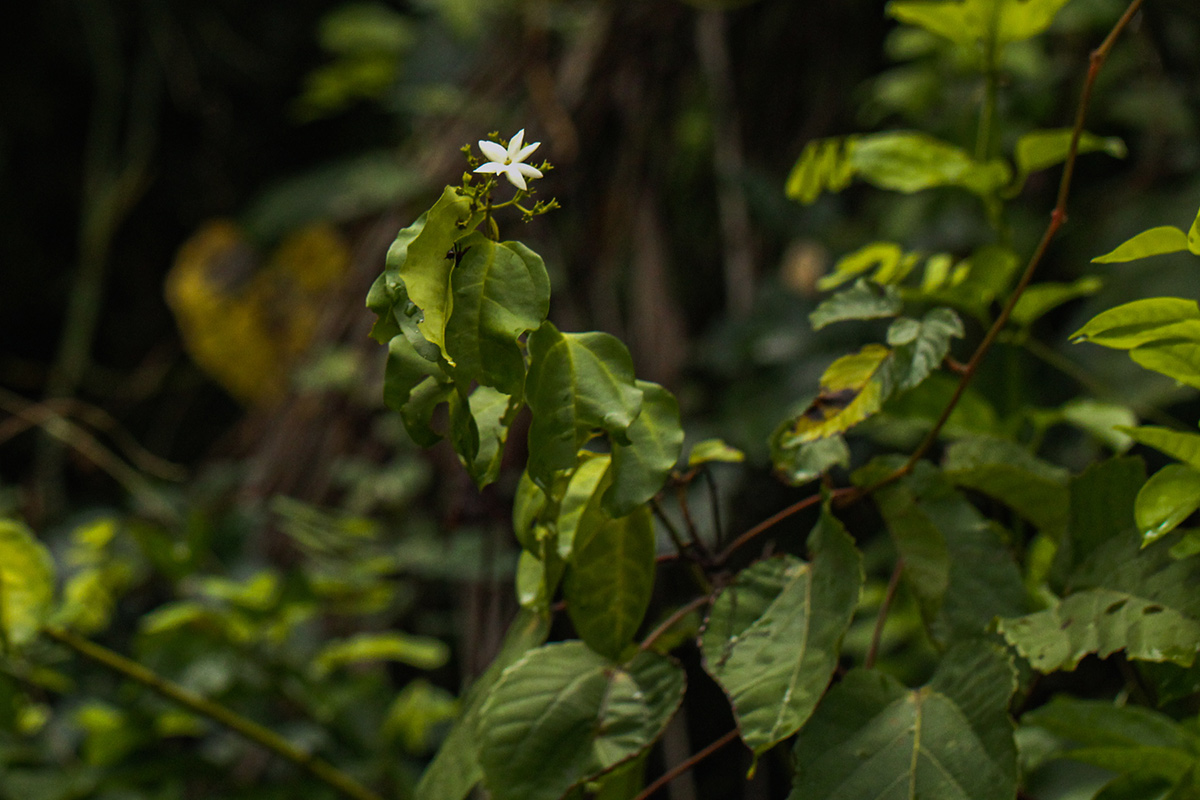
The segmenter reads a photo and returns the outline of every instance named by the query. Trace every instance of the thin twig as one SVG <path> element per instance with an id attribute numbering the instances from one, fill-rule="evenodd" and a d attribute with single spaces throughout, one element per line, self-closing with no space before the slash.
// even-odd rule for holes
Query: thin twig
<path id="1" fill-rule="evenodd" d="M 683 555 L 687 551 L 688 547 L 687 543 L 683 541 L 681 534 L 665 513 L 657 497 L 651 499 L 650 503 L 652 511 L 662 524 L 667 531 L 669 536 L 676 547 L 679 555 Z"/>
<path id="2" fill-rule="evenodd" d="M 382 798 L 350 776 L 322 759 L 301 749 L 269 729 L 238 714 L 227 707 L 195 693 L 165 678 L 141 664 L 66 630 L 46 627 L 43 632 L 50 638 L 66 646 L 78 654 L 150 689 L 162 696 L 188 709 L 215 721 L 306 771 L 315 778 L 354 800 L 382 800 Z"/>
<path id="3" fill-rule="evenodd" d="M 691 514 L 687 498 L 688 484 L 678 484 L 676 488 L 678 501 L 690 540 L 700 558 L 706 563 L 711 563 L 711 555 L 701 539 L 697 528 Z"/>
<path id="4" fill-rule="evenodd" d="M 641 650 L 649 650 L 657 640 L 673 626 L 693 611 L 711 601 L 711 596 L 703 595 L 694 599 L 674 612 L 648 635 L 644 639 L 639 646 Z"/>
<path id="5" fill-rule="evenodd" d="M 720 503 L 720 499 L 715 480 L 710 469 L 706 467 L 700 470 L 704 480 L 709 494 L 714 533 L 714 541 L 718 547 L 725 537 L 721 520 Z"/>
<path id="6" fill-rule="evenodd" d="M 897 591 L 904 567 L 904 558 L 898 558 L 891 576 L 877 616 L 870 645 L 863 664 L 864 668 L 869 669 L 874 666 L 878 652 L 886 619 Z"/>
<path id="7" fill-rule="evenodd" d="M 698 763 L 737 738 L 739 734 L 738 728 L 734 728 L 712 743 L 686 760 L 666 772 L 653 782 L 634 798 L 634 800 L 645 800 L 661 788 L 692 768 Z"/>

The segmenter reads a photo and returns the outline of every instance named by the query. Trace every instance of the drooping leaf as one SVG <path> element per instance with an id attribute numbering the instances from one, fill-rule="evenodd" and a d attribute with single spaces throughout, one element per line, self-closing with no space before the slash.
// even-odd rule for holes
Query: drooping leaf
<path id="1" fill-rule="evenodd" d="M 1121 263 L 1153 256 L 1185 251 L 1189 248 L 1189 237 L 1181 230 L 1172 226 L 1159 226 L 1140 233 L 1125 242 L 1109 253 L 1093 258 L 1092 263 Z"/>
<path id="2" fill-rule="evenodd" d="M 1197 301 L 1178 298 L 1151 298 L 1131 302 L 1107 310 L 1096 316 L 1070 337 L 1072 343 L 1088 342 L 1116 349 L 1129 349 L 1157 340 L 1176 338 L 1200 339 L 1200 306 Z"/>
<path id="3" fill-rule="evenodd" d="M 487 786 L 496 800 L 558 800 L 574 786 L 601 774 L 645 751 L 660 735 L 682 699 L 685 674 L 671 659 L 649 652 L 640 652 L 630 663 L 618 665 L 588 649 L 582 642 L 572 641 L 548 645 L 530 652 L 507 668 L 495 684 L 479 715 L 480 759 Z"/>
<path id="4" fill-rule="evenodd" d="M 790 435 L 791 423 L 785 421 L 771 438 L 771 460 L 777 475 L 792 486 L 799 486 L 816 479 L 835 466 L 849 467 L 850 452 L 844 438 L 839 434 L 820 439 L 798 442 Z"/>
<path id="5" fill-rule="evenodd" d="M 902 302 L 895 287 L 870 283 L 860 277 L 852 288 L 838 293 L 824 301 L 809 315 L 810 324 L 813 330 L 819 330 L 830 324 L 840 321 L 870 319 L 895 316 L 902 310 Z"/>
<path id="6" fill-rule="evenodd" d="M 745 461 L 745 454 L 740 450 L 727 444 L 722 439 L 714 438 L 704 440 L 695 444 L 691 449 L 687 461 L 687 466 L 691 468 L 707 463 L 741 463 Z"/>
<path id="7" fill-rule="evenodd" d="M 563 592 L 569 615 L 578 634 L 592 650 L 615 659 L 630 645 L 645 616 L 653 589 L 655 566 L 655 547 L 653 518 L 649 508 L 643 506 L 626 516 L 614 519 L 605 512 L 602 503 L 591 502 L 581 516 L 563 586 Z"/>
<path id="8" fill-rule="evenodd" d="M 1173 530 L 1200 507 L 1200 470 L 1184 464 L 1171 464 L 1158 471 L 1146 482 L 1138 493 L 1134 508 L 1135 520 L 1143 538 L 1143 545 L 1151 544 Z"/>
<path id="9" fill-rule="evenodd" d="M 1034 669 L 1046 673 L 1064 669 L 1073 670 L 1084 656 L 1094 654 L 1104 658 L 1118 651 L 1125 651 L 1128 658 L 1152 661 L 1169 661 L 1188 667 L 1196 656 L 1196 643 L 1200 638 L 1200 622 L 1160 603 L 1124 592 L 1098 588 L 1072 593 L 1052 608 L 1022 617 L 1002 619 L 998 624 L 998 630 L 1029 662 Z"/>
<path id="10" fill-rule="evenodd" d="M 552 483 L 555 471 L 574 467 L 578 450 L 595 434 L 605 432 L 616 443 L 629 445 L 628 430 L 641 411 L 643 393 L 635 384 L 632 360 L 625 346 L 611 335 L 596 332 L 563 334 L 547 321 L 528 338 L 530 364 L 526 388 L 527 401 L 533 416 L 529 433 L 529 473 L 535 482 L 544 487 Z"/>
<path id="11" fill-rule="evenodd" d="M 413 346 L 409 338 L 401 333 L 392 338 L 388 344 L 388 354 L 385 369 L 384 392 L 384 401 L 389 408 L 399 411 L 408 403 L 413 391 L 420 383 L 428 378 L 433 378 L 435 383 L 443 383 L 448 380 L 438 363 L 422 357 Z"/>
<path id="12" fill-rule="evenodd" d="M 407 256 L 407 248 L 422 230 L 428 217 L 425 212 L 413 224 L 399 231 L 387 254 L 385 270 L 374 281 L 368 293 L 366 304 L 378 317 L 369 335 L 381 344 L 386 344 L 393 338 L 401 333 L 402 323 L 410 318 L 410 301 L 399 271 Z M 411 325 L 417 325 L 415 319 Z"/>
<path id="13" fill-rule="evenodd" d="M 817 705 L 838 662 L 840 645 L 858 600 L 862 579 L 862 560 L 842 525 L 825 509 L 810 538 L 814 554 L 810 564 L 790 556 L 767 559 L 741 572 L 714 602 L 700 640 L 706 670 L 721 685 L 733 705 L 742 738 L 757 756 L 800 729 Z"/>
<path id="14" fill-rule="evenodd" d="M 635 385 L 644 393 L 642 411 L 629 428 L 627 434 L 630 444 L 614 443 L 612 447 L 613 481 L 604 499 L 606 511 L 613 517 L 624 516 L 655 496 L 662 488 L 679 458 L 684 438 L 680 420 L 678 403 L 673 394 L 656 383 L 638 380 Z"/>
<path id="15" fill-rule="evenodd" d="M 424 670 L 438 669 L 449 660 L 450 654 L 448 646 L 436 638 L 407 634 L 396 630 L 379 633 L 363 633 L 341 640 L 333 641 L 325 645 L 314 658 L 313 667 L 318 675 L 324 675 L 341 666 L 365 662 L 396 661 Z"/>
<path id="16" fill-rule="evenodd" d="M 871 670 L 854 669 L 827 694 L 811 720 L 799 733 L 794 752 L 795 778 L 790 800 L 924 800 L 1013 800 L 1017 786 L 1016 750 L 1007 705 L 1016 683 L 1014 671 L 1005 657 L 990 645 L 968 642 L 949 649 L 929 684 L 911 691 L 892 678 Z"/>
<path id="17" fill-rule="evenodd" d="M 920 322 L 906 318 L 898 319 L 890 326 L 887 337 L 889 345 L 894 348 L 891 362 L 888 367 L 892 391 L 907 391 L 920 384 L 939 366 L 949 353 L 950 340 L 965 335 L 961 321 L 955 311 L 940 306 L 927 312 Z"/>
<path id="18" fill-rule="evenodd" d="M 982 492 L 1001 501 L 1057 540 L 1065 530 L 1069 512 L 1066 470 L 1038 459 L 1022 447 L 1008 440 L 989 437 L 974 437 L 957 441 L 947 449 L 943 465 L 946 475 L 954 484 Z"/>
<path id="19" fill-rule="evenodd" d="M 494 243 L 477 232 L 457 242 L 461 257 L 451 273 L 453 303 L 445 327 L 445 347 L 456 366 L 456 376 L 461 382 L 474 380 L 513 396 L 520 396 L 525 378 L 525 364 L 518 338 L 541 325 L 549 310 L 550 283 L 542 258 L 520 242 Z"/>
<path id="20" fill-rule="evenodd" d="M 781 441 L 783 447 L 829 437 L 843 432 L 879 410 L 891 387 L 886 384 L 887 372 L 885 367 L 891 351 L 880 345 L 872 344 L 864 347 L 857 353 L 839 358 L 828 367 L 822 376 L 819 395 L 794 421 Z"/>
<path id="21" fill-rule="evenodd" d="M 435 757 L 423 774 L 415 792 L 415 800 L 463 800 L 483 776 L 478 757 L 478 735 L 476 731 L 481 709 L 504 670 L 527 652 L 543 643 L 549 631 L 549 616 L 528 611 L 522 611 L 510 625 L 499 653 L 486 670 L 464 694 L 461 705 L 461 714 L 452 727 Z"/>
<path id="22" fill-rule="evenodd" d="M 49 552 L 23 523 L 9 519 L 0 519 L 0 652 L 25 645 L 37 636 L 49 613 L 54 594 L 55 580 L 54 564 Z"/>
<path id="23" fill-rule="evenodd" d="M 611 484 L 611 455 L 586 452 L 580 452 L 579 466 L 570 476 L 559 502 L 554 527 L 557 532 L 557 549 L 560 557 L 566 560 L 571 558 L 577 533 L 583 521 L 584 514 L 590 511 L 594 515 L 599 506 L 599 500 Z"/>
<path id="24" fill-rule="evenodd" d="M 413 387 L 405 404 L 400 408 L 401 416 L 407 431 L 414 442 L 423 447 L 431 447 L 441 439 L 441 435 L 432 428 L 432 416 L 439 405 L 449 401 L 451 396 L 457 391 L 453 384 L 441 382 L 436 376 L 429 376 Z"/>
<path id="25" fill-rule="evenodd" d="M 1019 327 L 1027 327 L 1053 309 L 1065 303 L 1078 298 L 1095 294 L 1103 285 L 1103 281 L 1097 276 L 1085 276 L 1071 283 L 1056 283 L 1050 282 L 1034 284 L 1027 289 L 1018 300 L 1009 319 Z"/>

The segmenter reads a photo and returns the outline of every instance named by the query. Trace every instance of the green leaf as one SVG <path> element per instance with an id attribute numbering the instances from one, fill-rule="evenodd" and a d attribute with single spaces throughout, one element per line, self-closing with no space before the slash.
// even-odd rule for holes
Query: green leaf
<path id="1" fill-rule="evenodd" d="M 1048 673 L 1063 669 L 1073 670 L 1085 655 L 1095 654 L 1102 658 L 1123 650 L 1129 658 L 1152 661 L 1169 661 L 1185 666 L 1192 664 L 1196 654 L 1196 642 L 1200 640 L 1200 623 L 1158 602 L 1124 592 L 1098 588 L 1073 593 L 1052 608 L 1022 617 L 1002 619 L 998 624 L 998 630 L 1039 672 Z"/>
<path id="2" fill-rule="evenodd" d="M 992 39 L 999 45 L 1029 39 L 1045 31 L 1050 25 L 1057 13 L 1070 0 L 945 0 L 893 0 L 887 4 L 886 13 L 904 23 L 917 26 L 964 47 L 974 49 Z"/>
<path id="3" fill-rule="evenodd" d="M 957 314 L 948 308 L 939 307 L 929 310 L 920 322 L 906 318 L 898 319 L 890 326 L 887 337 L 889 345 L 894 348 L 891 362 L 888 367 L 892 391 L 906 391 L 920 384 L 939 366 L 949 353 L 950 339 L 964 336 L 963 326 Z"/>
<path id="4" fill-rule="evenodd" d="M 431 378 L 440 383 L 447 379 L 439 364 L 422 357 L 407 337 L 401 334 L 393 337 L 388 344 L 388 353 L 385 370 L 384 391 L 384 401 L 389 408 L 400 411 L 408 402 L 414 389 L 427 378 Z"/>
<path id="5" fill-rule="evenodd" d="M 432 416 L 438 406 L 449 401 L 452 395 L 457 391 L 453 384 L 443 383 L 434 375 L 423 380 L 413 388 L 407 401 L 400 410 L 405 427 L 413 441 L 423 447 L 431 447 L 443 437 L 432 428 Z"/>
<path id="6" fill-rule="evenodd" d="M 912 193 L 930 188 L 946 186 L 963 188 L 983 197 L 993 196 L 1011 180 L 1011 169 L 1001 160 L 978 162 L 962 149 L 921 132 L 898 131 L 860 136 L 848 147 L 850 161 L 857 176 L 880 188 L 906 193 Z"/>
<path id="7" fill-rule="evenodd" d="M 1075 573 L 1089 557 L 1109 542 L 1134 536 L 1135 528 L 1132 510 L 1137 495 L 1146 478 L 1144 464 L 1140 458 L 1121 457 L 1090 465 L 1082 474 L 1071 479 L 1069 486 L 1070 498 L 1070 516 L 1068 532 L 1058 553 L 1060 571 L 1068 575 Z"/>
<path id="8" fill-rule="evenodd" d="M 521 404 L 502 392 L 485 385 L 478 385 L 465 402 L 458 391 L 450 393 L 450 407 L 451 427 L 456 453 L 479 489 L 495 481 L 498 476 L 508 432 Z"/>
<path id="9" fill-rule="evenodd" d="M 1159 426 L 1141 426 L 1123 430 L 1137 442 L 1154 448 L 1196 469 L 1200 469 L 1200 434 L 1182 432 Z"/>
<path id="10" fill-rule="evenodd" d="M 654 497 L 662 488 L 680 456 L 684 438 L 677 401 L 672 393 L 655 383 L 638 380 L 634 385 L 644 393 L 642 411 L 627 431 L 629 444 L 612 443 L 612 484 L 604 498 L 605 509 L 613 517 L 624 516 Z"/>
<path id="11" fill-rule="evenodd" d="M 1027 327 L 1050 311 L 1065 303 L 1080 297 L 1093 295 L 1103 287 L 1103 281 L 1097 276 L 1085 276 L 1069 284 L 1048 282 L 1036 284 L 1028 288 L 1017 301 L 1010 318 L 1013 323 L 1020 327 Z"/>
<path id="12" fill-rule="evenodd" d="M 1145 708 L 1130 706 L 1119 707 L 1104 701 L 1082 700 L 1059 695 L 1047 704 L 1024 715 L 1022 723 L 1042 728 L 1076 745 L 1058 753 L 1054 757 L 1090 764 L 1115 772 L 1145 778 L 1156 776 L 1173 783 L 1181 780 L 1196 768 L 1200 737 L 1164 714 Z"/>
<path id="13" fill-rule="evenodd" d="M 896 316 L 902 309 L 902 303 L 897 290 L 891 286 L 881 286 L 859 278 L 852 288 L 838 293 L 824 301 L 808 316 L 813 330 L 819 330 L 830 324 L 840 321 L 870 319 Z"/>
<path id="14" fill-rule="evenodd" d="M 450 275 L 453 294 L 452 308 L 445 325 L 445 347 L 460 382 L 474 380 L 513 396 L 521 396 L 525 375 L 525 362 L 518 338 L 526 332 L 538 328 L 548 314 L 550 293 L 549 278 L 541 257 L 519 242 L 493 243 L 477 231 L 457 243 L 462 256 Z"/>
<path id="15" fill-rule="evenodd" d="M 898 244 L 890 242 L 876 242 L 864 246 L 857 250 L 844 256 L 837 261 L 832 272 L 818 280 L 817 288 L 825 292 L 858 276 L 874 271 L 872 279 L 875 283 L 889 283 L 879 277 L 897 276 L 901 280 L 916 264 L 917 258 L 911 254 L 906 255 Z"/>
<path id="16" fill-rule="evenodd" d="M 415 791 L 415 800 L 463 800 L 483 776 L 478 757 L 478 735 L 476 731 L 481 709 L 505 669 L 531 650 L 545 642 L 549 629 L 549 616 L 522 610 L 510 625 L 499 653 L 486 670 L 463 696 L 461 716 L 454 724 L 432 762 L 425 771 Z"/>
<path id="17" fill-rule="evenodd" d="M 745 461 L 745 454 L 740 450 L 729 445 L 719 438 L 711 438 L 697 443 L 691 448 L 686 464 L 690 468 L 709 463 L 741 463 Z"/>
<path id="18" fill-rule="evenodd" d="M 1066 403 L 1058 409 L 1058 415 L 1061 421 L 1074 426 L 1092 435 L 1118 453 L 1126 451 L 1133 443 L 1131 438 L 1118 429 L 1136 426 L 1137 417 L 1133 410 L 1124 405 L 1093 400 L 1086 398 L 1076 398 Z"/>
<path id="19" fill-rule="evenodd" d="M 706 670 L 723 687 L 734 708 L 742 738 L 757 756 L 798 731 L 813 712 L 837 665 L 841 642 L 856 607 L 863 578 L 861 558 L 843 526 L 825 509 L 810 539 L 814 555 L 810 565 L 790 556 L 768 559 L 743 570 L 713 604 L 700 640 Z"/>
<path id="20" fill-rule="evenodd" d="M 49 552 L 23 523 L 9 519 L 0 519 L 0 652 L 26 645 L 36 637 L 49 614 L 54 595 L 55 579 L 54 563 Z"/>
<path id="21" fill-rule="evenodd" d="M 1015 156 L 1018 172 L 1018 183 L 1023 183 L 1027 175 L 1066 161 L 1073 132 L 1072 128 L 1055 130 L 1036 130 L 1022 136 L 1018 141 L 1015 148 Z M 1128 150 L 1120 137 L 1101 137 L 1083 130 L 1078 143 L 1078 154 L 1102 151 L 1116 158 L 1125 158 Z"/>
<path id="22" fill-rule="evenodd" d="M 1178 298 L 1150 298 L 1127 303 L 1102 312 L 1069 337 L 1073 343 L 1088 342 L 1116 349 L 1129 349 L 1158 340 L 1177 338 L 1200 340 L 1200 306 L 1197 301 Z"/>
<path id="23" fill-rule="evenodd" d="M 796 773 L 790 800 L 920 800 L 1012 800 L 1017 790 L 1017 759 L 1007 705 L 1016 683 L 1013 669 L 1004 656 L 991 646 L 968 642 L 947 651 L 929 685 L 910 691 L 891 677 L 869 670 L 855 669 L 830 691 L 797 739 L 794 754 Z"/>
<path id="24" fill-rule="evenodd" d="M 368 293 L 366 304 L 378 317 L 369 334 L 382 345 L 401 333 L 402 327 L 410 317 L 410 307 L 415 310 L 410 301 L 399 271 L 407 255 L 407 248 L 422 230 L 428 217 L 427 213 L 421 215 L 413 224 L 399 231 L 387 254 L 385 270 L 374 281 Z M 412 324 L 415 329 L 415 319 Z"/>
<path id="25" fill-rule="evenodd" d="M 1200 212 L 1198 212 L 1188 232 L 1187 237 L 1188 248 L 1190 252 L 1196 255 L 1200 255 Z"/>
<path id="26" fill-rule="evenodd" d="M 611 484 L 611 455 L 585 451 L 580 453 L 580 461 L 576 470 L 571 474 L 561 495 L 554 526 L 557 532 L 556 550 L 562 559 L 571 559 L 576 535 L 585 514 L 590 511 L 593 516 L 600 507 L 599 500 Z"/>
<path id="27" fill-rule="evenodd" d="M 421 310 L 423 316 L 417 325 L 426 340 L 438 346 L 447 362 L 454 366 L 454 360 L 446 349 L 445 328 L 452 309 L 451 273 L 455 265 L 453 256 L 447 257 L 454 244 L 464 233 L 464 227 L 470 217 L 470 201 L 465 197 L 459 196 L 452 187 L 446 187 L 438 201 L 429 209 L 423 226 L 417 235 L 406 246 L 402 260 L 394 251 L 400 241 L 388 253 L 389 266 L 397 262 L 396 271 L 406 288 L 409 299 Z"/>
<path id="28" fill-rule="evenodd" d="M 995 616 L 1022 613 L 1028 609 L 1022 575 L 999 527 L 982 516 L 939 469 L 922 462 L 905 478 L 876 490 L 874 496 L 892 539 L 904 560 L 906 583 L 919 600 L 922 613 L 935 640 L 949 642 L 956 639 L 981 635 Z M 858 486 L 873 485 L 902 463 L 894 458 L 879 458 L 854 474 L 853 479 Z"/>
<path id="29" fill-rule="evenodd" d="M 1200 337 L 1191 341 L 1183 340 L 1165 340 L 1142 345 L 1133 349 L 1129 356 L 1142 367 L 1153 370 L 1173 379 L 1184 385 L 1200 389 Z"/>
<path id="30" fill-rule="evenodd" d="M 1069 476 L 1065 470 L 1038 459 L 1022 447 L 1008 440 L 990 437 L 974 437 L 956 442 L 947 449 L 943 466 L 946 476 L 956 485 L 980 491 L 1004 503 L 1057 540 L 1065 530 L 1069 513 L 1067 481 Z"/>
<path id="31" fill-rule="evenodd" d="M 641 411 L 643 393 L 635 384 L 632 360 L 625 346 L 611 335 L 597 332 L 563 334 L 547 321 L 528 338 L 530 365 L 526 388 L 527 401 L 533 416 L 529 433 L 529 474 L 542 488 L 550 485 L 557 470 L 570 469 L 575 465 L 577 451 L 594 435 L 605 431 L 614 443 L 629 444 L 627 431 Z"/>
<path id="32" fill-rule="evenodd" d="M 653 518 L 648 507 L 642 507 L 629 515 L 615 519 L 608 516 L 600 505 L 592 502 L 581 516 L 563 586 L 568 613 L 577 632 L 592 650 L 616 660 L 626 648 L 643 621 L 653 589 L 655 566 L 655 546 Z"/>
<path id="33" fill-rule="evenodd" d="M 582 642 L 574 641 L 548 645 L 530 652 L 506 669 L 479 714 L 480 758 L 487 786 L 496 800 L 558 800 L 574 786 L 599 775 L 643 752 L 658 738 L 681 701 L 684 688 L 684 672 L 669 658 L 643 651 L 627 664 L 618 665 L 588 649 Z"/>
<path id="34" fill-rule="evenodd" d="M 449 647 L 441 641 L 430 637 L 409 635 L 398 631 L 390 631 L 379 633 L 363 633 L 344 639 L 331 642 L 322 647 L 313 660 L 313 668 L 319 676 L 326 675 L 338 667 L 366 662 L 391 661 L 403 663 L 424 670 L 433 670 L 445 665 L 450 657 Z"/>
<path id="35" fill-rule="evenodd" d="M 785 188 L 786 196 L 805 205 L 811 204 L 825 191 L 838 192 L 847 187 L 853 178 L 854 170 L 847 156 L 855 137 L 812 140 L 805 147 L 789 175 Z"/>
<path id="36" fill-rule="evenodd" d="M 1136 523 L 1143 536 L 1143 545 L 1151 544 L 1173 530 L 1200 507 L 1200 471 L 1190 466 L 1181 464 L 1171 464 L 1158 471 L 1144 484 L 1137 496 L 1134 509 Z"/>
<path id="37" fill-rule="evenodd" d="M 1172 226 L 1159 226 L 1138 234 L 1107 254 L 1093 258 L 1092 263 L 1118 263 L 1131 261 L 1152 256 L 1185 251 L 1189 249 L 1189 236 L 1179 229 Z"/>
<path id="38" fill-rule="evenodd" d="M 823 439 L 797 442 L 790 434 L 791 422 L 785 420 L 771 438 L 771 459 L 777 475 L 790 485 L 799 486 L 816 479 L 835 466 L 849 467 L 850 452 L 844 438 L 839 433 Z"/>

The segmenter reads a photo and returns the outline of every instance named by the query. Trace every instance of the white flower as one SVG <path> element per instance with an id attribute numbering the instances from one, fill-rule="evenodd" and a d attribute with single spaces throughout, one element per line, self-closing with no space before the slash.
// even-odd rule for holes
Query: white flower
<path id="1" fill-rule="evenodd" d="M 475 169 L 475 173 L 490 173 L 503 174 L 513 185 L 522 190 L 527 189 L 526 178 L 543 178 L 542 172 L 530 165 L 522 162 L 539 147 L 540 141 L 523 147 L 524 129 L 520 129 L 510 141 L 507 150 L 496 142 L 482 140 L 478 142 L 480 150 L 490 160 Z"/>

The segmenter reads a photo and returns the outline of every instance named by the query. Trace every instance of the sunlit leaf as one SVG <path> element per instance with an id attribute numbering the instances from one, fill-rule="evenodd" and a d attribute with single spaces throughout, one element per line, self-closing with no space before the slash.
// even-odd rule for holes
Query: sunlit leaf
<path id="1" fill-rule="evenodd" d="M 854 136 L 847 139 L 831 139 L 815 140 L 808 143 L 790 173 L 786 183 L 785 190 L 787 196 L 806 205 L 811 204 L 825 191 L 838 192 L 847 187 L 855 174 L 846 153 L 854 140 Z"/>
<path id="2" fill-rule="evenodd" d="M 811 536 L 813 559 L 810 564 L 790 556 L 767 559 L 741 572 L 714 602 L 700 640 L 707 672 L 722 686 L 733 705 L 742 738 L 757 756 L 797 731 L 810 716 L 825 689 L 838 662 L 840 644 L 858 600 L 862 577 L 861 558 L 841 524 L 825 509 Z"/>
<path id="3" fill-rule="evenodd" d="M 1124 429 L 1124 432 L 1139 443 L 1152 447 L 1183 462 L 1196 469 L 1200 469 L 1200 434 L 1179 431 L 1157 426 L 1140 426 L 1135 428 Z"/>
<path id="4" fill-rule="evenodd" d="M 476 730 L 481 710 L 504 670 L 528 652 L 545 642 L 549 629 L 549 616 L 523 610 L 510 625 L 500 651 L 484 673 L 475 681 L 464 695 L 461 702 L 461 712 L 432 762 L 426 769 L 415 791 L 415 800 L 463 800 L 484 775 L 478 759 L 478 735 Z"/>
<path id="5" fill-rule="evenodd" d="M 1189 249 L 1189 237 L 1181 230 L 1172 226 L 1159 226 L 1140 233 L 1125 242 L 1109 253 L 1092 259 L 1092 263 L 1118 263 L 1131 261 L 1152 256 L 1184 251 Z"/>
<path id="6" fill-rule="evenodd" d="M 955 646 L 946 653 L 928 685 L 911 691 L 893 678 L 871 670 L 853 669 L 829 692 L 807 725 L 800 731 L 794 751 L 795 778 L 790 800 L 921 800 L 1012 800 L 1017 791 L 1016 749 L 1007 706 L 1016 684 L 1013 668 L 1002 654 L 988 645 L 972 643 Z"/>
<path id="7" fill-rule="evenodd" d="M 1076 398 L 1065 403 L 1058 411 L 1063 421 L 1089 433 L 1119 453 L 1128 450 L 1132 443 L 1132 439 L 1118 428 L 1134 427 L 1138 421 L 1134 411 L 1127 406 L 1093 400 L 1086 398 Z"/>
<path id="8" fill-rule="evenodd" d="M 627 664 L 618 665 L 588 649 L 582 642 L 574 641 L 548 645 L 530 652 L 507 668 L 494 686 L 479 715 L 480 759 L 488 788 L 495 800 L 559 800 L 570 788 L 639 755 L 658 738 L 683 698 L 684 673 L 670 658 L 643 651 Z"/>
<path id="9" fill-rule="evenodd" d="M 1088 342 L 1116 349 L 1130 349 L 1156 340 L 1183 338 L 1200 341 L 1200 306 L 1197 301 L 1178 298 L 1151 298 L 1131 302 L 1107 310 L 1096 316 L 1070 337 L 1072 343 Z"/>
<path id="10" fill-rule="evenodd" d="M 403 663 L 420 669 L 433 670 L 446 664 L 450 656 L 449 647 L 441 641 L 430 637 L 409 635 L 398 631 L 390 631 L 379 633 L 362 633 L 346 639 L 331 642 L 323 647 L 313 660 L 313 667 L 318 675 L 324 675 L 341 666 L 366 662 L 393 661 Z"/>
<path id="11" fill-rule="evenodd" d="M 1018 172 L 1018 183 L 1022 183 L 1028 175 L 1066 161 L 1073 132 L 1072 128 L 1055 130 L 1036 130 L 1024 135 L 1017 141 L 1014 154 Z M 1124 158 L 1127 154 L 1127 149 L 1123 141 L 1118 137 L 1101 137 L 1086 131 L 1082 131 L 1078 143 L 1078 154 L 1101 151 L 1116 158 Z"/>
<path id="12" fill-rule="evenodd" d="M 598 433 L 607 433 L 614 443 L 630 444 L 627 432 L 641 411 L 643 393 L 635 384 L 632 360 L 626 347 L 616 338 L 604 333 L 561 333 L 548 321 L 528 338 L 530 364 L 526 388 L 527 401 L 533 416 L 529 433 L 529 473 L 535 482 L 544 487 L 552 483 L 555 471 L 574 467 L 576 455 L 585 442 Z"/>
<path id="13" fill-rule="evenodd" d="M 1151 476 L 1139 492 L 1134 507 L 1135 521 L 1146 545 L 1153 543 L 1174 529 L 1200 507 L 1200 470 L 1184 464 L 1170 464 Z"/>
<path id="14" fill-rule="evenodd" d="M 20 521 L 0 519 L 0 652 L 11 647 L 21 647 L 36 637 L 49 612 L 54 595 L 55 579 L 54 563 L 48 551 Z"/>
<path id="15" fill-rule="evenodd" d="M 689 468 L 698 466 L 707 463 L 741 463 L 745 461 L 745 454 L 740 450 L 729 445 L 719 438 L 704 440 L 695 444 L 690 450 L 687 462 Z"/>
<path id="16" fill-rule="evenodd" d="M 1130 358 L 1146 369 L 1151 369 L 1175 380 L 1181 384 L 1200 389 L 1200 335 L 1190 340 L 1169 339 L 1153 342 L 1139 346 L 1130 351 Z M 1200 334 L 1198 330 L 1188 334 Z"/>
<path id="17" fill-rule="evenodd" d="M 852 288 L 838 293 L 824 301 L 809 315 L 810 325 L 815 330 L 819 330 L 830 324 L 841 321 L 869 319 L 894 316 L 902 311 L 902 303 L 896 289 L 891 286 L 879 286 L 860 278 Z"/>
<path id="18" fill-rule="evenodd" d="M 917 263 L 917 257 L 906 255 L 899 245 L 891 242 L 876 242 L 864 246 L 857 250 L 844 256 L 837 261 L 832 272 L 818 280 L 817 287 L 824 292 L 856 277 L 874 271 L 872 278 L 876 283 L 881 283 L 878 276 L 882 274 L 901 277 Z"/>
<path id="19" fill-rule="evenodd" d="M 629 445 L 614 443 L 612 447 L 613 480 L 604 501 L 607 512 L 614 517 L 624 516 L 652 498 L 660 491 L 678 460 L 682 449 L 684 433 L 680 423 L 679 407 L 674 395 L 659 385 L 651 382 L 638 380 L 635 385 L 644 393 L 642 411 L 627 431 Z"/>
<path id="20" fill-rule="evenodd" d="M 557 533 L 556 547 L 562 559 L 571 559 L 575 538 L 585 513 L 590 510 L 593 516 L 600 507 L 600 499 L 611 484 L 611 455 L 591 453 L 581 452 L 579 465 L 569 479 L 559 502 L 554 527 Z"/>

